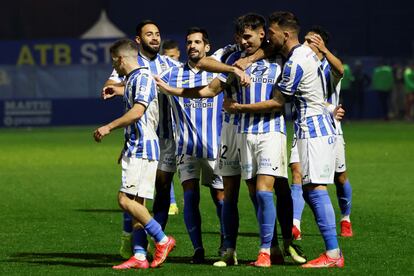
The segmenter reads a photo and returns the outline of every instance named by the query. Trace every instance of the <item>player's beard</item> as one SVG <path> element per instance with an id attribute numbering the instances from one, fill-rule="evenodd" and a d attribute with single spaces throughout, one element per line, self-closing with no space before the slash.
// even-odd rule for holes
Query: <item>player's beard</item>
<path id="1" fill-rule="evenodd" d="M 194 63 L 196 63 L 202 58 L 202 54 L 201 56 L 200 52 L 196 51 L 197 53 L 197 55 L 192 56 L 190 52 L 188 52 L 188 56 L 190 61 Z"/>
<path id="2" fill-rule="evenodd" d="M 144 42 L 141 42 L 142 46 L 143 50 L 144 50 L 149 53 L 155 56 L 157 54 L 158 54 L 160 48 L 159 44 L 158 46 L 151 46 L 151 45 Z"/>

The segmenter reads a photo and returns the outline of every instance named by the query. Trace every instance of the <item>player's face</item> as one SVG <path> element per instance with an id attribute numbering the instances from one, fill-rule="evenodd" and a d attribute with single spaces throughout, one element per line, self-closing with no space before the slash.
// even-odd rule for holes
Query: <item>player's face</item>
<path id="1" fill-rule="evenodd" d="M 173 48 L 171 49 L 165 49 L 164 51 L 164 55 L 165 55 L 172 58 L 173 59 L 178 61 L 180 56 L 180 52 L 178 48 Z"/>
<path id="2" fill-rule="evenodd" d="M 118 75 L 122 76 L 126 75 L 125 70 L 123 68 L 123 61 L 121 60 L 124 58 L 120 55 L 111 54 L 112 62 L 112 66 L 116 71 L 118 74 Z"/>
<path id="3" fill-rule="evenodd" d="M 155 55 L 159 52 L 161 39 L 160 33 L 158 27 L 152 24 L 148 24 L 144 26 L 143 27 L 140 36 L 136 38 L 139 45 L 140 44 L 144 50 L 151 54 Z"/>
<path id="4" fill-rule="evenodd" d="M 260 47 L 264 38 L 265 34 L 264 30 L 261 28 L 255 29 L 257 30 L 253 30 L 250 28 L 245 28 L 243 33 L 241 34 L 240 35 L 240 43 L 247 55 L 250 55 L 256 52 Z"/>
<path id="5" fill-rule="evenodd" d="M 210 46 L 209 44 L 205 44 L 203 40 L 203 34 L 201 33 L 194 33 L 187 36 L 186 45 L 186 49 L 189 60 L 196 63 L 197 62 L 202 58 L 206 56 L 206 53 L 210 50 Z"/>
<path id="6" fill-rule="evenodd" d="M 268 30 L 268 37 L 271 45 L 273 46 L 274 50 L 278 52 L 285 46 L 287 39 L 285 32 L 275 23 L 271 23 Z"/>

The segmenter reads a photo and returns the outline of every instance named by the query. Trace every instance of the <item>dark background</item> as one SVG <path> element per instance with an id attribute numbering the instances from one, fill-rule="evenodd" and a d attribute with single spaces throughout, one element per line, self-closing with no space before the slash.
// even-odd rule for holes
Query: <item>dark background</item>
<path id="1" fill-rule="evenodd" d="M 105 1 L 93 0 L 17 0 L 13 1 L 3 1 L 0 11 L 0 40 L 40 39 L 47 38 L 77 38 L 95 23 L 99 16 L 101 9 L 106 9 L 109 17 L 120 29 L 130 36 L 134 35 L 136 23 L 144 19 L 151 19 L 159 23 L 163 38 L 178 38 L 183 37 L 187 28 L 193 26 L 199 26 L 207 28 L 210 34 L 214 50 L 232 41 L 233 21 L 235 17 L 248 12 L 256 12 L 266 16 L 271 12 L 277 10 L 288 10 L 296 14 L 299 18 L 304 31 L 314 24 L 323 25 L 333 36 L 330 46 L 341 56 L 371 56 L 412 58 L 414 50 L 414 6 L 413 1 L 406 0 L 384 1 L 375 0 L 359 1 L 329 1 L 325 0 L 313 1 L 237 1 L 210 0 L 206 2 L 202 1 L 157 1 L 109 0 Z"/>

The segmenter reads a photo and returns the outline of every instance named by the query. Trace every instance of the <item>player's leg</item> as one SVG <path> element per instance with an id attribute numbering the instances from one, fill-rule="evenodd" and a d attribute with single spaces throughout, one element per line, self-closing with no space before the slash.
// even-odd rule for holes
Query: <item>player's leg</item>
<path id="1" fill-rule="evenodd" d="M 174 184 L 172 180 L 171 184 L 170 195 L 170 205 L 168 215 L 177 215 L 179 212 L 178 206 L 176 202 L 174 187 Z"/>
<path id="2" fill-rule="evenodd" d="M 315 138 L 303 139 L 298 139 L 298 147 L 303 177 L 304 193 L 304 198 L 311 208 L 314 214 L 315 218 L 317 224 L 325 244 L 325 253 L 318 258 L 314 259 L 303 265 L 306 268 L 329 267 L 343 267 L 344 263 L 344 259 L 339 247 L 336 231 L 335 213 L 327 190 L 327 184 L 332 183 L 334 176 L 335 154 L 334 156 L 335 136 L 324 136 Z"/>
<path id="3" fill-rule="evenodd" d="M 118 202 L 121 208 L 132 216 L 156 242 L 156 250 L 154 260 L 154 265 L 157 266 L 162 263 L 175 244 L 174 239 L 167 237 L 162 230 L 160 225 L 151 217 L 147 209 L 144 205 L 144 198 L 152 199 L 155 185 L 156 170 L 158 162 L 143 159 L 123 157 L 122 162 L 122 185 L 118 197 Z M 148 268 L 148 261 L 146 260 L 145 247 L 143 252 L 135 252 L 134 256 L 124 263 L 113 268 L 115 269 L 142 268 Z"/>
<path id="4" fill-rule="evenodd" d="M 204 263 L 204 249 L 202 241 L 201 224 L 201 217 L 199 208 L 200 196 L 200 189 L 199 185 L 200 173 L 200 165 L 197 158 L 191 156 L 183 155 L 178 157 L 178 169 L 181 183 L 183 188 L 184 204 L 183 212 L 185 225 L 193 246 L 194 252 L 192 260 L 193 263 Z"/>
<path id="5" fill-rule="evenodd" d="M 134 219 L 142 225 L 145 232 L 153 238 L 156 244 L 156 249 L 153 262 L 151 263 L 151 267 L 156 267 L 164 262 L 168 254 L 175 246 L 175 240 L 171 237 L 167 237 L 163 231 L 160 224 L 156 220 L 152 218 L 147 209 L 143 204 L 143 198 L 137 198 L 137 200 L 130 199 L 127 194 L 120 192 L 118 197 L 118 201 L 121 208 L 131 214 Z M 117 266 L 112 267 L 115 269 L 119 269 L 140 268 L 144 269 L 149 267 L 148 261 L 141 254 L 137 253 L 127 261 Z"/>
<path id="6" fill-rule="evenodd" d="M 223 242 L 222 246 L 224 253 L 220 261 L 214 263 L 214 266 L 223 267 L 230 265 L 237 265 L 238 263 L 236 253 L 236 245 L 238 233 L 239 223 L 238 201 L 240 186 L 240 175 L 234 176 L 223 176 L 224 195 L 224 199 L 222 211 L 223 233 Z"/>
<path id="7" fill-rule="evenodd" d="M 164 230 L 168 220 L 168 215 L 170 204 L 170 197 L 171 183 L 173 179 L 174 172 L 170 172 L 158 169 L 156 179 L 155 185 L 156 192 L 154 200 L 153 207 L 154 219 L 161 225 Z"/>
<path id="8" fill-rule="evenodd" d="M 218 250 L 218 254 L 220 257 L 223 256 L 225 251 L 223 246 L 224 234 L 224 229 L 222 217 L 222 210 L 224 202 L 224 190 L 222 177 L 214 173 L 214 169 L 216 166 L 216 160 L 201 159 L 200 162 L 202 170 L 202 175 L 201 184 L 208 187 L 210 190 L 210 194 L 214 204 L 216 208 L 216 213 L 219 221 L 220 227 L 220 245 Z"/>
<path id="9" fill-rule="evenodd" d="M 170 139 L 160 139 L 159 143 L 160 145 L 160 160 L 158 166 L 156 179 L 155 186 L 156 192 L 153 207 L 154 218 L 160 223 L 164 230 L 168 220 L 168 215 L 170 204 L 170 198 L 171 184 L 176 168 L 175 145 L 174 140 Z"/>
<path id="10" fill-rule="evenodd" d="M 263 267 L 267 267 L 271 265 L 270 258 L 270 250 L 273 237 L 273 233 L 275 225 L 276 217 L 276 210 L 273 198 L 273 192 L 275 177 L 268 175 L 257 175 L 256 180 L 256 195 L 258 206 L 257 214 L 257 218 L 259 223 L 260 235 L 260 248 L 258 258 L 252 265 Z"/>
<path id="11" fill-rule="evenodd" d="M 216 163 L 215 173 L 221 176 L 223 180 L 224 196 L 222 211 L 223 234 L 223 242 L 222 247 L 224 255 L 222 257 L 219 261 L 214 263 L 214 266 L 218 266 L 221 267 L 229 265 L 237 265 L 236 243 L 238 234 L 239 222 L 238 201 L 241 175 L 239 151 L 239 145 L 237 131 L 237 126 L 230 124 L 224 122 L 221 131 L 221 140 L 220 149 Z"/>
<path id="12" fill-rule="evenodd" d="M 301 228 L 300 226 L 302 213 L 304 208 L 305 203 L 303 198 L 302 183 L 302 176 L 300 168 L 299 157 L 297 144 L 297 140 L 298 139 L 294 138 L 292 144 L 290 159 L 289 165 L 291 169 L 292 177 L 291 193 L 293 204 L 293 223 L 292 232 L 294 239 L 299 240 L 301 239 Z"/>
<path id="13" fill-rule="evenodd" d="M 123 212 L 123 230 L 121 234 L 121 245 L 119 251 L 120 256 L 125 259 L 129 259 L 132 255 L 133 254 L 132 249 L 132 235 L 133 231 L 132 218 L 127 212 Z"/>
<path id="14" fill-rule="evenodd" d="M 353 235 L 352 227 L 350 218 L 352 202 L 352 188 L 350 183 L 346 172 L 345 151 L 345 143 L 342 135 L 337 135 L 337 140 L 335 148 L 336 152 L 336 164 L 334 182 L 336 187 L 336 191 L 338 202 L 341 212 L 341 236 L 348 237 L 352 237 Z"/>

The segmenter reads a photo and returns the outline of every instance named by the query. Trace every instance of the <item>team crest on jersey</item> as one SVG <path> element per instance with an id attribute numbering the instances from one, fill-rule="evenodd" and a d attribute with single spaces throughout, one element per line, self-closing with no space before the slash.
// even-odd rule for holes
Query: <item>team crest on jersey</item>
<path id="1" fill-rule="evenodd" d="M 167 64 L 166 63 L 162 63 L 160 64 L 161 66 L 162 72 L 167 70 L 168 68 Z"/>
<path id="2" fill-rule="evenodd" d="M 257 65 L 251 72 L 251 74 L 255 77 L 251 77 L 251 81 L 257 83 L 268 83 L 273 84 L 275 83 L 275 79 L 271 78 L 269 78 L 265 76 L 266 72 L 269 68 L 268 66 L 261 65 Z"/>
<path id="3" fill-rule="evenodd" d="M 213 79 L 213 75 L 208 75 L 207 78 L 207 82 L 210 83 Z"/>
<path id="4" fill-rule="evenodd" d="M 268 67 L 263 65 L 259 65 L 253 69 L 251 73 L 252 74 L 256 76 L 263 76 L 268 69 Z"/>
<path id="5" fill-rule="evenodd" d="M 141 86 L 138 87 L 138 91 L 140 92 L 144 92 L 146 89 L 146 87 L 141 85 Z"/>

